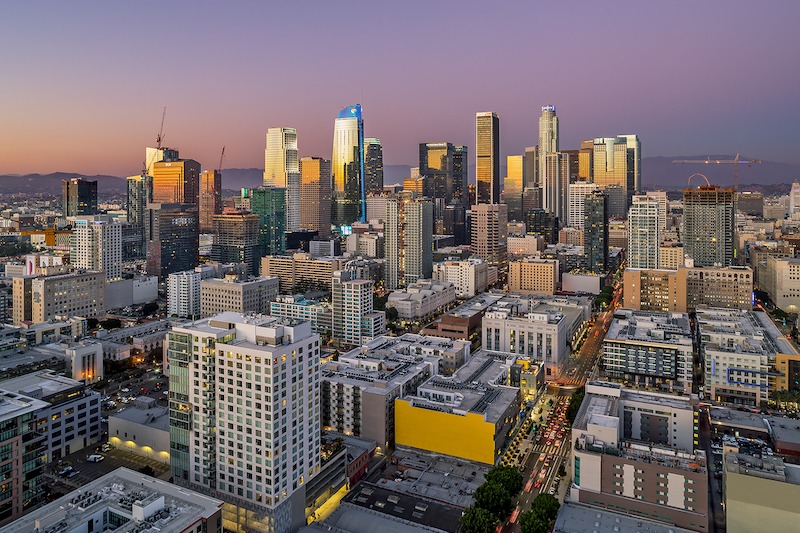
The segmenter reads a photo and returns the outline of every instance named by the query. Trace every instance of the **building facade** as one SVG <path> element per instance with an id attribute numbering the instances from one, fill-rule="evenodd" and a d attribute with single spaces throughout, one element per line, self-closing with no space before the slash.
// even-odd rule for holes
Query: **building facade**
<path id="1" fill-rule="evenodd" d="M 300 161 L 301 182 L 300 189 L 300 202 L 301 206 L 300 219 L 300 228 L 316 231 L 321 238 L 326 238 L 330 236 L 331 224 L 331 160 L 315 157 L 302 157 Z"/>
<path id="2" fill-rule="evenodd" d="M 266 135 L 265 166 L 263 183 L 264 187 L 276 187 L 284 189 L 285 195 L 285 201 L 286 231 L 296 231 L 300 229 L 301 197 L 301 189 L 300 166 L 298 154 L 297 132 L 295 128 L 278 127 L 269 129 Z"/>
<path id="3" fill-rule="evenodd" d="M 366 214 L 364 174 L 365 170 L 364 151 L 364 128 L 361 105 L 357 104 L 343 108 L 335 119 L 332 162 L 332 224 L 337 227 L 348 226 L 359 220 L 363 221 Z"/>
<path id="4" fill-rule="evenodd" d="M 223 279 L 213 278 L 200 281 L 200 315 L 204 317 L 214 316 L 225 311 L 230 311 L 242 314 L 268 314 L 270 309 L 270 302 L 276 299 L 279 291 L 279 281 L 277 277 L 264 277 L 252 278 L 244 277 L 234 274 L 228 274 Z"/>
<path id="5" fill-rule="evenodd" d="M 485 291 L 487 287 L 487 265 L 483 260 L 475 258 L 470 258 L 463 260 L 449 260 L 442 262 L 433 264 L 433 279 L 453 284 L 455 288 L 457 298 L 462 299 L 471 298 Z"/>
<path id="6" fill-rule="evenodd" d="M 735 256 L 736 228 L 735 224 L 736 206 L 736 190 L 709 185 L 693 189 L 684 189 L 683 194 L 684 205 L 683 224 L 683 237 L 685 254 L 693 261 L 692 266 L 729 266 L 734 264 Z"/>
<path id="7" fill-rule="evenodd" d="M 122 224 L 114 223 L 110 216 L 104 215 L 85 216 L 73 218 L 73 235 L 71 239 L 70 254 L 71 262 L 76 268 L 104 272 L 106 281 L 112 281 L 120 279 L 122 275 L 123 254 L 122 249 Z"/>
<path id="8" fill-rule="evenodd" d="M 478 112 L 476 116 L 476 195 L 475 204 L 495 204 L 500 202 L 500 143 L 499 116 L 493 112 Z"/>

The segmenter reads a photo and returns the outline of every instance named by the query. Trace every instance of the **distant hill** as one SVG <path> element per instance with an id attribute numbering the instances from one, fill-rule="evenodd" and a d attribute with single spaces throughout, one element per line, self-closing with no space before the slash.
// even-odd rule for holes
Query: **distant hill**
<path id="1" fill-rule="evenodd" d="M 98 197 L 126 192 L 126 183 L 124 178 L 105 175 L 96 175 L 88 176 L 75 173 L 56 172 L 50 174 L 0 175 L 0 194 L 12 194 L 17 193 L 53 195 L 58 197 L 61 193 L 62 180 L 77 177 L 81 177 L 90 181 L 98 181 Z"/>
<path id="2" fill-rule="evenodd" d="M 263 176 L 264 170 L 257 168 L 227 168 L 222 170 L 222 184 L 224 189 L 239 191 L 243 188 L 253 188 L 261 186 L 263 182 Z"/>
<path id="3" fill-rule="evenodd" d="M 686 187 L 688 177 L 695 173 L 703 173 L 713 184 L 726 185 L 734 185 L 733 164 L 676 164 L 671 161 L 680 159 L 687 160 L 723 159 L 732 159 L 736 156 L 726 155 L 697 156 L 647 157 L 642 159 L 642 188 L 649 189 L 679 190 Z M 796 179 L 800 178 L 800 165 L 796 165 L 769 161 L 765 161 L 759 165 L 738 165 L 738 183 L 741 189 L 745 188 L 742 184 L 755 184 L 762 186 L 775 184 L 790 183 Z M 692 185 L 700 184 L 693 180 Z"/>

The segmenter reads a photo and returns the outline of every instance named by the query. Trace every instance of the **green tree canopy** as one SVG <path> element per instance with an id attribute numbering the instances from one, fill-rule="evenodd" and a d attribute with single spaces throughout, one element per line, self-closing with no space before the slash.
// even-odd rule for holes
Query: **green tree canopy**
<path id="1" fill-rule="evenodd" d="M 513 496 L 517 495 L 523 488 L 523 477 L 515 467 L 509 466 L 495 466 L 486 474 L 486 482 L 496 482 L 503 486 L 510 495 Z"/>
<path id="2" fill-rule="evenodd" d="M 581 387 L 574 392 L 571 398 L 570 403 L 566 411 L 565 417 L 571 426 L 573 424 L 577 415 L 585 395 L 585 387 Z"/>
<path id="3" fill-rule="evenodd" d="M 500 521 L 505 518 L 512 512 L 513 504 L 511 497 L 506 489 L 500 484 L 496 482 L 485 482 L 474 492 L 475 506 L 485 509 Z"/>
<path id="4" fill-rule="evenodd" d="M 548 522 L 554 520 L 557 516 L 559 511 L 560 505 L 558 501 L 554 496 L 547 494 L 539 494 L 533 501 L 531 508 L 535 513 L 539 514 L 542 518 Z"/>
<path id="5" fill-rule="evenodd" d="M 461 520 L 461 533 L 490 533 L 494 531 L 497 520 L 492 513 L 485 509 L 477 507 L 468 507 L 464 513 Z"/>
<path id="6" fill-rule="evenodd" d="M 548 533 L 550 529 L 548 521 L 535 511 L 529 511 L 522 514 L 520 518 L 521 533 Z"/>

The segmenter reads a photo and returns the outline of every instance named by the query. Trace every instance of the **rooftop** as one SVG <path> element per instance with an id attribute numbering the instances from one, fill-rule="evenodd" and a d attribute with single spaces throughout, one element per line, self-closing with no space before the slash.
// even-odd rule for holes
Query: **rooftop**
<path id="1" fill-rule="evenodd" d="M 474 297 L 468 300 L 446 314 L 460 318 L 470 318 L 478 314 L 483 312 L 493 304 L 505 297 L 505 293 L 495 292 L 488 292 Z"/>
<path id="2" fill-rule="evenodd" d="M 710 308 L 697 310 L 697 322 L 701 337 L 708 340 L 704 342 L 704 349 L 741 354 L 773 356 L 777 353 L 798 354 L 790 342 L 783 336 L 775 325 L 766 314 L 762 312 Z"/>
<path id="3" fill-rule="evenodd" d="M 46 505 L 27 514 L 3 528 L 4 533 L 57 533 L 81 530 L 89 519 L 94 518 L 98 513 L 107 512 L 123 523 L 112 530 L 116 533 L 163 533 L 182 532 L 202 519 L 210 517 L 220 510 L 223 502 L 125 468 L 119 468 Z"/>
<path id="4" fill-rule="evenodd" d="M 169 409 L 166 407 L 158 406 L 155 399 L 147 397 L 140 397 L 135 400 L 133 405 L 109 416 L 110 421 L 115 418 L 142 425 L 150 426 L 163 431 L 169 431 Z"/>
<path id="5" fill-rule="evenodd" d="M 23 395 L 8 391 L 4 389 L 0 389 L 0 421 L 4 421 L 48 407 L 51 405 L 46 402 Z"/>
<path id="6" fill-rule="evenodd" d="M 618 513 L 604 509 L 595 508 L 576 503 L 566 502 L 561 508 L 552 533 L 690 533 L 690 530 L 683 529 L 672 525 L 663 524 L 627 514 Z"/>
<path id="7" fill-rule="evenodd" d="M 726 473 L 747 475 L 796 485 L 800 485 L 800 466 L 785 464 L 781 457 L 767 456 L 758 457 L 742 453 L 729 452 L 724 456 Z"/>
<path id="8" fill-rule="evenodd" d="M 79 388 L 83 390 L 83 382 L 59 375 L 55 372 L 47 369 L 33 372 L 3 381 L 1 385 L 3 389 L 33 396 L 45 398 L 64 392 Z M 34 392 L 35 389 L 39 389 L 41 393 Z"/>
<path id="9" fill-rule="evenodd" d="M 614 318 L 605 337 L 605 341 L 615 341 L 638 344 L 649 343 L 687 346 L 691 350 L 693 337 L 688 315 L 684 313 L 668 313 L 641 311 L 630 309 L 620 309 L 614 313 Z"/>

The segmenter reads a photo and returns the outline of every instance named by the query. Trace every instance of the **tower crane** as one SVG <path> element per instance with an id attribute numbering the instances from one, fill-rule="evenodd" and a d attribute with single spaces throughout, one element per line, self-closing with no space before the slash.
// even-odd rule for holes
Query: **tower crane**
<path id="1" fill-rule="evenodd" d="M 732 164 L 734 171 L 734 185 L 738 185 L 738 168 L 740 164 L 744 164 L 751 168 L 753 164 L 761 164 L 762 160 L 758 159 L 748 160 L 741 159 L 739 153 L 737 153 L 734 159 L 711 159 L 708 157 L 704 160 L 673 160 L 672 163 L 677 164 Z"/>
<path id="2" fill-rule="evenodd" d="M 221 169 L 223 162 L 225 151 L 225 146 L 223 146 L 222 149 L 218 167 L 217 168 L 217 172 L 221 173 Z"/>
<path id="3" fill-rule="evenodd" d="M 166 106 L 164 106 L 162 114 L 162 118 L 160 128 L 156 138 L 156 148 L 161 149 L 163 141 L 165 137 L 163 133 L 164 124 L 165 120 L 166 112 Z M 737 156 L 738 158 L 738 153 Z"/>

